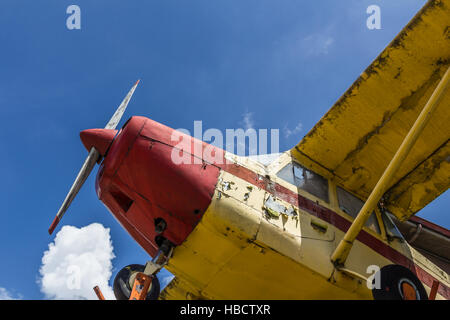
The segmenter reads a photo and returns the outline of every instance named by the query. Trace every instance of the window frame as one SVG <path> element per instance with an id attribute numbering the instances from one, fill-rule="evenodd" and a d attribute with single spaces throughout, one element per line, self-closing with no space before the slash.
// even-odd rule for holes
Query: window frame
<path id="1" fill-rule="evenodd" d="M 387 239 L 383 221 L 382 220 L 378 208 L 374 208 L 375 218 L 377 222 L 380 232 L 379 233 L 369 227 L 368 228 L 365 224 L 362 229 L 367 232 L 376 237 L 383 240 Z M 364 203 L 366 202 L 362 200 L 357 196 L 353 193 L 347 190 L 341 186 L 334 184 L 335 202 L 335 212 L 348 220 L 353 223 L 356 217 L 352 217 L 352 216 L 341 209 L 339 203 L 338 191 L 337 190 L 338 187 L 350 194 Z"/>
<path id="2" fill-rule="evenodd" d="M 267 167 L 268 172 L 272 177 L 275 182 L 297 193 L 302 196 L 306 197 L 328 208 L 352 223 L 354 222 L 354 218 L 339 209 L 339 200 L 337 194 L 337 189 L 338 185 L 333 178 L 330 178 L 318 173 L 307 166 L 301 163 L 295 158 L 291 156 L 288 152 L 283 152 L 279 158 Z M 328 202 L 325 201 L 287 181 L 279 177 L 277 173 L 290 163 L 295 163 L 319 175 L 328 181 Z M 363 225 L 363 230 L 383 241 L 389 244 L 389 242 L 385 225 L 378 207 L 374 209 L 376 218 L 380 229 L 380 234 Z M 346 191 L 358 198 L 353 193 L 346 190 Z"/>
<path id="3" fill-rule="evenodd" d="M 386 210 L 383 214 L 380 209 L 380 217 L 383 222 L 383 225 L 385 229 L 385 238 L 387 243 L 390 243 L 397 239 L 402 243 L 403 243 L 407 242 L 405 238 L 400 231 L 390 215 L 391 213 Z M 396 235 L 390 235 L 391 231 L 389 230 L 388 229 L 382 216 L 384 214 L 386 217 L 392 224 L 400 236 L 400 237 Z"/>
<path id="4" fill-rule="evenodd" d="M 274 170 L 273 174 L 276 178 L 277 183 L 282 182 L 282 184 L 286 184 L 293 187 L 298 194 L 306 197 L 316 202 L 324 204 L 328 207 L 331 207 L 333 199 L 332 197 L 331 190 L 332 187 L 329 179 L 313 170 L 304 165 L 300 163 L 294 158 L 290 158 L 289 157 L 290 161 L 284 161 L 278 166 L 276 170 Z M 327 187 L 327 201 L 313 194 L 306 190 L 301 188 L 294 184 L 278 176 L 278 173 L 282 171 L 287 166 L 291 164 L 293 165 L 298 165 L 304 169 L 309 171 L 325 180 Z M 293 173 L 292 173 L 294 178 L 294 171 Z M 295 182 L 295 177 L 294 180 Z"/>

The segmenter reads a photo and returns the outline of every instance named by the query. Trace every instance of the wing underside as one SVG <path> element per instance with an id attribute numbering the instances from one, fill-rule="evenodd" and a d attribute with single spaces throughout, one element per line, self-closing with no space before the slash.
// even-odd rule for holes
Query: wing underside
<path id="1" fill-rule="evenodd" d="M 198 291 L 190 286 L 188 283 L 177 277 L 175 277 L 164 289 L 161 293 L 159 297 L 160 300 L 195 300 L 200 299 L 192 293 Z"/>
<path id="2" fill-rule="evenodd" d="M 319 166 L 324 174 L 335 179 L 337 183 L 352 191 L 363 199 L 367 198 L 450 64 L 450 0 L 429 1 L 388 46 L 362 74 L 296 147 L 291 150 L 293 156 L 302 161 L 310 162 Z M 450 182 L 450 90 L 447 90 L 425 129 L 400 169 L 394 176 L 386 194 L 388 209 L 401 220 L 407 219 L 448 189 Z"/>

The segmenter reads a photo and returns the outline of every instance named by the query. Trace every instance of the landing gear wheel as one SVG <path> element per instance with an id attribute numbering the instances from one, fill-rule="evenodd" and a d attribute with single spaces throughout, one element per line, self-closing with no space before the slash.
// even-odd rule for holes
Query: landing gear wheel
<path id="1" fill-rule="evenodd" d="M 137 273 L 144 271 L 145 267 L 144 265 L 132 264 L 125 267 L 119 271 L 114 280 L 113 287 L 114 294 L 117 300 L 129 300 L 132 291 L 132 287 Z M 158 278 L 154 276 L 146 297 L 146 300 L 157 300 L 159 296 L 160 292 L 160 284 Z"/>
<path id="2" fill-rule="evenodd" d="M 428 300 L 427 294 L 422 284 L 416 276 L 408 269 L 399 265 L 388 265 L 380 269 L 380 283 L 381 285 L 379 289 L 376 288 L 372 289 L 372 293 L 375 300 Z"/>

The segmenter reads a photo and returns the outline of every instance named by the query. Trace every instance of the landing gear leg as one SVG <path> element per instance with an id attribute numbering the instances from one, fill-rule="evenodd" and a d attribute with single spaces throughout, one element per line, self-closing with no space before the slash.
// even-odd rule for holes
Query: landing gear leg
<path id="1" fill-rule="evenodd" d="M 117 300 L 157 300 L 160 292 L 160 285 L 156 274 L 166 265 L 172 254 L 173 247 L 168 248 L 161 248 L 152 260 L 147 262 L 145 266 L 141 265 L 130 265 L 119 271 L 114 281 L 113 289 Z M 94 290 L 100 300 L 106 300 L 97 285 Z"/>

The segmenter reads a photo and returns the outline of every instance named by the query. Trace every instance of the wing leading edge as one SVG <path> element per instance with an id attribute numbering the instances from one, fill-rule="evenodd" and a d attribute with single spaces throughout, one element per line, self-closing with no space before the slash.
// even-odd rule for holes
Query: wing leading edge
<path id="1" fill-rule="evenodd" d="M 304 138 L 300 143 L 291 150 L 292 155 L 302 162 L 309 163 L 327 177 L 334 178 L 336 182 L 365 200 L 377 182 L 450 64 L 450 0 L 430 0 L 362 74 Z M 392 213 L 401 220 L 406 220 L 448 189 L 450 183 L 450 90 L 446 91 L 426 127 L 401 167 L 393 177 L 385 195 L 386 204 Z"/>

